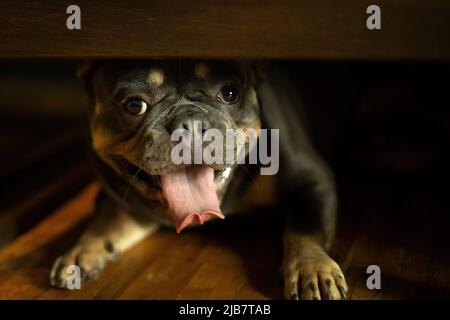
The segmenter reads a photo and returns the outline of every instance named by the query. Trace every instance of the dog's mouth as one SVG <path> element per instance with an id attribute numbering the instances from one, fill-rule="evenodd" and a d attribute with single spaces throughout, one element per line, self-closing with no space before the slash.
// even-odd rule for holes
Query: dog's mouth
<path id="1" fill-rule="evenodd" d="M 159 175 L 151 175 L 141 168 L 127 161 L 125 168 L 123 173 L 124 173 L 127 179 L 131 184 L 136 183 L 140 184 L 144 184 L 148 191 L 161 191 L 161 184 Z"/>
<path id="2" fill-rule="evenodd" d="M 180 233 L 187 226 L 193 224 L 201 224 L 213 218 L 218 218 L 225 219 L 220 209 L 217 192 L 219 179 L 222 175 L 224 170 L 214 170 L 213 168 L 203 165 L 193 165 L 180 167 L 174 170 L 158 175 L 151 175 L 143 169 L 129 162 L 123 168 L 123 172 L 132 187 L 136 188 L 141 192 L 149 195 L 157 193 L 162 203 L 168 207 L 168 211 L 176 226 L 177 233 Z"/>

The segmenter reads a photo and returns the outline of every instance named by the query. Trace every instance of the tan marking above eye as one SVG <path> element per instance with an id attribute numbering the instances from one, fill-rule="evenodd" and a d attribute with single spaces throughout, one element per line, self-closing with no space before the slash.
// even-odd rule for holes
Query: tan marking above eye
<path id="1" fill-rule="evenodd" d="M 148 76 L 148 82 L 153 85 L 157 86 L 161 86 L 163 84 L 164 80 L 164 73 L 159 69 L 151 69 Z"/>
<path id="2" fill-rule="evenodd" d="M 210 71 L 208 66 L 204 63 L 198 63 L 195 65 L 194 72 L 195 76 L 199 79 L 201 80 L 205 80 L 207 78 L 208 74 Z"/>

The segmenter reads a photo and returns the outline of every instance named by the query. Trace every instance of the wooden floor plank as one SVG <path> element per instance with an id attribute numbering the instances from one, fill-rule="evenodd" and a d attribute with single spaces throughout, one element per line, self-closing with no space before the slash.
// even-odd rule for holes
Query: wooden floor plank
<path id="1" fill-rule="evenodd" d="M 15 283 L 14 286 L 19 286 L 23 289 L 14 289 L 19 291 L 15 298 L 23 298 L 28 290 L 33 290 L 33 296 L 45 291 L 49 288 L 48 276 L 52 261 L 56 258 L 56 254 L 61 251 L 61 247 L 68 244 L 64 242 L 58 241 L 58 237 L 64 236 L 72 228 L 84 220 L 92 213 L 93 209 L 94 198 L 98 190 L 98 184 L 91 184 L 78 195 L 72 199 L 35 227 L 28 232 L 21 236 L 0 252 L 0 299 L 12 298 L 9 294 L 11 282 Z M 35 272 L 39 269 L 44 268 L 46 272 Z M 23 277 L 19 277 L 22 273 Z"/>
<path id="2" fill-rule="evenodd" d="M 14 239 L 40 219 L 48 214 L 48 210 L 67 198 L 72 192 L 77 190 L 81 186 L 86 184 L 92 178 L 92 173 L 88 164 L 86 162 L 76 164 L 67 171 L 63 173 L 52 181 L 35 191 L 24 201 L 18 201 L 15 205 L 4 210 L 0 215 L 0 247 L 5 245 Z"/>

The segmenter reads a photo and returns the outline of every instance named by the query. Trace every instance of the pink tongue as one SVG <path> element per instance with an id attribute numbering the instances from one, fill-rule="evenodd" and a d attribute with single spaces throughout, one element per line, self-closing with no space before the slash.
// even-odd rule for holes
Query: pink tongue
<path id="1" fill-rule="evenodd" d="M 196 223 L 201 224 L 210 219 L 216 217 L 224 219 L 224 215 L 221 213 L 214 180 L 214 169 L 204 166 L 192 166 L 190 167 L 181 169 L 161 176 L 161 181 L 162 191 L 168 205 L 172 217 L 176 224 L 176 230 L 178 234 L 188 225 Z"/>

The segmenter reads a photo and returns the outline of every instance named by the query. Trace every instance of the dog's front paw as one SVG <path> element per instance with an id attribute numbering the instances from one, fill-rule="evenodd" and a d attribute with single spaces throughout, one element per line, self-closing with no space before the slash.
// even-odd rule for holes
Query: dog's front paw
<path id="1" fill-rule="evenodd" d="M 313 250 L 306 253 L 297 255 L 286 259 L 283 263 L 282 269 L 284 278 L 284 292 L 286 299 L 291 299 L 296 300 L 300 299 L 311 300 L 321 300 L 319 299 L 336 300 L 346 298 L 346 293 L 348 289 L 344 276 L 338 264 L 322 250 Z"/>
<path id="2" fill-rule="evenodd" d="M 81 278 L 82 282 L 96 279 L 100 274 L 108 262 L 116 259 L 118 254 L 114 250 L 111 244 L 108 242 L 97 240 L 99 241 L 91 241 L 85 244 L 78 245 L 76 246 L 64 255 L 56 259 L 50 274 L 50 282 L 52 286 L 63 288 L 67 288 L 67 279 L 72 275 L 66 271 L 69 266 L 75 265 L 79 267 L 81 272 Z"/>

